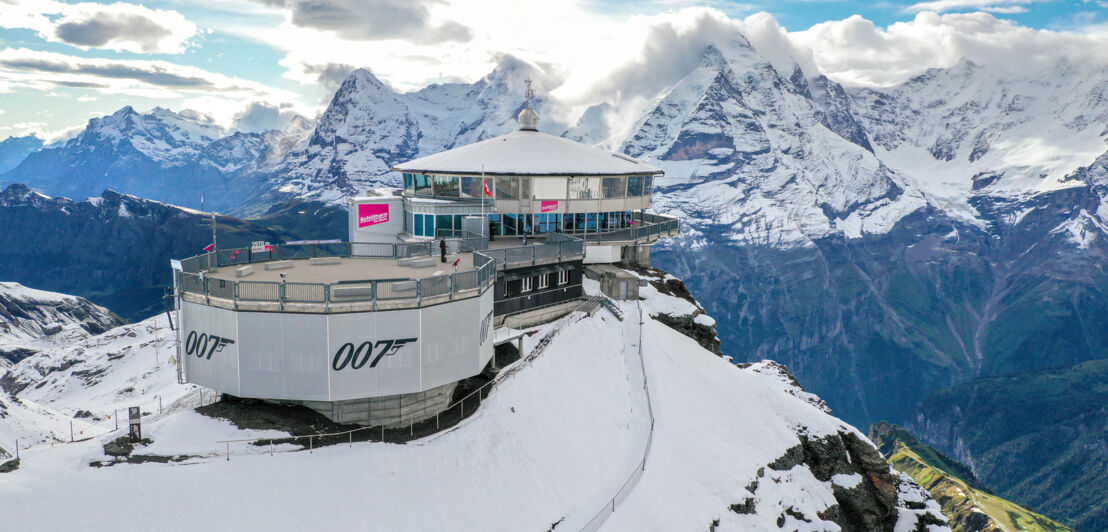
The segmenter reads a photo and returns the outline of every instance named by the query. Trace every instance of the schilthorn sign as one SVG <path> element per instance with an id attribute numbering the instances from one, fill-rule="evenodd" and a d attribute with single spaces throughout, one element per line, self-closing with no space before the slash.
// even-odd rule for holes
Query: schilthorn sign
<path id="1" fill-rule="evenodd" d="M 389 204 L 358 204 L 358 227 L 361 228 L 387 222 L 389 221 Z"/>

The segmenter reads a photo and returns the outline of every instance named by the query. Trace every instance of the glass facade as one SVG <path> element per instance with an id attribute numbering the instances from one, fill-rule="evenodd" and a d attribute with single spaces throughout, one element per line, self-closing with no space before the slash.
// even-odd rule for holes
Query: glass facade
<path id="1" fill-rule="evenodd" d="M 630 197 L 647 196 L 652 193 L 653 175 L 590 177 L 488 177 L 488 185 L 497 200 L 511 200 L 544 199 L 549 200 L 571 199 L 614 199 Z M 482 177 L 476 176 L 457 176 L 402 173 L 405 195 L 472 198 L 484 198 Z"/>

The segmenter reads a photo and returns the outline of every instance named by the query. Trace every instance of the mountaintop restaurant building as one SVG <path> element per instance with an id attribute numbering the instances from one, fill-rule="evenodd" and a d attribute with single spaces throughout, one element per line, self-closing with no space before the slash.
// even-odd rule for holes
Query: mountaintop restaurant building
<path id="1" fill-rule="evenodd" d="M 582 278 L 586 264 L 623 262 L 648 263 L 651 243 L 679 234 L 677 219 L 647 213 L 654 180 L 662 170 L 632 159 L 536 131 L 537 114 L 524 109 L 519 131 L 397 165 L 405 188 L 379 191 L 349 201 L 349 240 L 303 242 L 217 250 L 173 263 L 179 320 L 180 379 L 233 395 L 308 406 L 336 422 L 399 427 L 437 415 L 452 403 L 458 382 L 489 369 L 496 327 L 510 316 L 551 318 L 576 308 L 583 295 Z"/>

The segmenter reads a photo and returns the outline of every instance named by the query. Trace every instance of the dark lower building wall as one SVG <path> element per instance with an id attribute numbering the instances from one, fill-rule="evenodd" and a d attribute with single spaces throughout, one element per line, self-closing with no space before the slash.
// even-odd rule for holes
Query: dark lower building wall
<path id="1" fill-rule="evenodd" d="M 494 290 L 494 315 L 501 316 L 580 298 L 583 294 L 582 283 L 582 264 L 580 260 L 552 265 L 521 268 L 500 272 Z"/>

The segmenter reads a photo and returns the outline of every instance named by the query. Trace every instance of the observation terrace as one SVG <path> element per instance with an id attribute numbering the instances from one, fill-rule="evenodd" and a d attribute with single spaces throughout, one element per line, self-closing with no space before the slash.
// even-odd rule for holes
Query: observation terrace
<path id="1" fill-rule="evenodd" d="M 522 246 L 520 238 L 504 238 L 491 242 L 476 238 L 448 238 L 455 252 L 448 254 L 446 263 L 440 262 L 438 241 L 390 244 L 337 242 L 333 243 L 272 245 L 271 251 L 253 252 L 248 248 L 219 250 L 181 260 L 177 281 L 181 298 L 185 301 L 233 310 L 310 313 L 335 313 L 417 308 L 481 295 L 496 282 L 496 271 L 583 259 L 585 242 L 565 235 L 551 234 L 545 239 L 531 240 L 532 244 Z"/>

